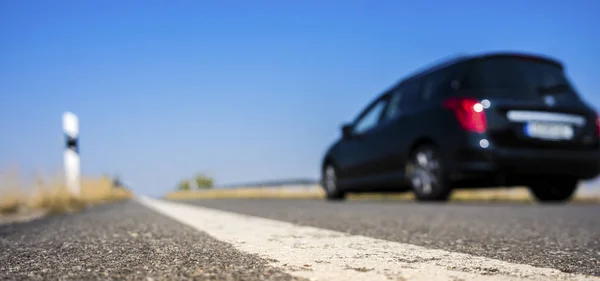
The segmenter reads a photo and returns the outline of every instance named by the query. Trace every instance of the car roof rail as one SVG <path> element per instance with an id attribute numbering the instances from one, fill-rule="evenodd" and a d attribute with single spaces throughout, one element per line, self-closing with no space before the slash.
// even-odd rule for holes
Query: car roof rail
<path id="1" fill-rule="evenodd" d="M 472 57 L 466 52 L 459 52 L 436 60 L 429 64 L 428 66 L 424 67 L 424 69 L 430 69 L 432 70 L 442 68 L 446 66 L 451 65 L 457 62 L 462 61 L 470 57 Z"/>
<path id="2" fill-rule="evenodd" d="M 466 52 L 459 52 L 436 60 L 424 66 L 420 67 L 415 71 L 411 72 L 410 74 L 406 75 L 391 87 L 392 90 L 401 84 L 407 81 L 413 80 L 443 68 L 468 59 L 473 57 Z"/>
<path id="3" fill-rule="evenodd" d="M 489 58 L 508 57 L 513 57 L 527 59 L 542 61 L 553 64 L 558 67 L 564 70 L 565 66 L 562 61 L 554 57 L 542 53 L 519 51 L 496 51 L 492 52 L 481 53 L 473 56 L 473 58 L 485 59 Z"/>

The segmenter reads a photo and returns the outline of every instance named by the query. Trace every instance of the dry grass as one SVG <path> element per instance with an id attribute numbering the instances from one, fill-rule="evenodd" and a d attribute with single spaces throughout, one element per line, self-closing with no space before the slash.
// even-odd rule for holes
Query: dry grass
<path id="1" fill-rule="evenodd" d="M 47 210 L 51 213 L 60 213 L 76 211 L 81 209 L 86 206 L 131 199 L 133 195 L 130 191 L 123 189 L 113 187 L 109 178 L 99 177 L 101 178 L 86 178 L 82 179 L 81 192 L 79 196 L 75 196 L 71 195 L 64 185 L 60 183 L 56 183 L 40 186 L 36 190 L 28 203 L 30 208 L 35 209 L 42 209 Z"/>
<path id="2" fill-rule="evenodd" d="M 492 188 L 488 189 L 475 189 L 455 190 L 452 194 L 450 198 L 451 201 L 473 202 L 533 202 L 533 199 L 526 188 Z M 404 192 L 402 193 L 371 193 L 349 194 L 348 199 L 353 200 L 403 200 L 407 201 L 416 199 L 412 192 Z"/>
<path id="3" fill-rule="evenodd" d="M 3 178 L 0 182 L 0 214 L 7 214 L 14 213 L 24 210 L 42 210 L 52 214 L 78 211 L 87 206 L 130 199 L 133 197 L 133 193 L 125 189 L 113 187 L 110 179 L 103 177 L 86 177 L 82 179 L 81 192 L 79 196 L 74 196 L 69 193 L 65 186 L 59 178 L 49 181 L 45 181 L 38 178 L 32 191 L 26 192 L 15 183 L 14 175 Z"/>
<path id="4" fill-rule="evenodd" d="M 18 212 L 25 197 L 20 191 L 11 189 L 3 193 L 0 198 L 0 214 L 13 213 Z"/>
<path id="5" fill-rule="evenodd" d="M 23 201 L 26 196 L 21 189 L 19 184 L 18 177 L 18 170 L 14 167 L 0 174 L 0 191 L 2 191 L 0 194 L 0 214 L 7 213 L 13 213 L 18 211 Z"/>
<path id="6" fill-rule="evenodd" d="M 255 199 L 262 198 L 285 199 L 319 199 L 324 197 L 323 191 L 319 189 L 283 189 L 267 188 L 249 187 L 247 188 L 223 189 L 197 190 L 193 191 L 176 191 L 166 194 L 165 198 L 173 200 L 196 199 L 226 199 L 230 198 L 237 199 Z"/>
<path id="7" fill-rule="evenodd" d="M 281 199 L 323 199 L 325 195 L 321 188 L 301 189 L 269 188 L 261 188 L 249 187 L 251 188 L 221 189 L 190 191 L 177 191 L 166 194 L 165 198 L 173 200 L 214 199 L 254 199 L 258 198 Z M 479 189 L 457 190 L 451 196 L 450 200 L 457 202 L 508 202 L 531 203 L 535 201 L 526 188 L 495 188 L 491 189 Z M 348 200 L 390 200 L 409 201 L 414 200 L 414 195 L 410 192 L 402 193 L 370 193 L 348 194 Z M 581 203 L 600 203 L 600 196 L 588 196 L 576 195 L 572 202 Z"/>

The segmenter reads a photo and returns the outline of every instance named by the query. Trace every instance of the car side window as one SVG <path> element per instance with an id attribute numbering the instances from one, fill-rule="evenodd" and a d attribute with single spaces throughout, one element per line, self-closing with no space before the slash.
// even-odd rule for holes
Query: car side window
<path id="1" fill-rule="evenodd" d="M 434 96 L 436 91 L 438 91 L 440 87 L 440 80 L 442 80 L 439 74 L 434 74 L 427 77 L 426 76 L 423 86 L 421 97 L 423 100 L 428 101 Z"/>
<path id="2" fill-rule="evenodd" d="M 415 104 L 419 103 L 420 97 L 420 95 L 421 85 L 419 81 L 411 81 L 406 84 L 401 86 L 400 89 L 401 89 L 403 93 L 402 104 L 408 105 L 411 104 Z"/>
<path id="3" fill-rule="evenodd" d="M 451 89 L 451 79 L 452 73 L 450 72 L 454 69 L 443 69 L 425 77 L 422 90 L 421 97 L 424 101 L 429 101 L 433 98 L 443 95 L 446 91 Z"/>
<path id="4" fill-rule="evenodd" d="M 386 105 L 386 100 L 380 100 L 367 111 L 355 124 L 353 130 L 353 134 L 361 134 L 375 127 L 379 122 Z"/>
<path id="5" fill-rule="evenodd" d="M 403 95 L 403 93 L 401 89 L 397 89 L 392 92 L 389 102 L 388 106 L 384 114 L 384 118 L 385 120 L 389 120 L 394 118 L 398 116 L 401 112 L 401 103 Z"/>

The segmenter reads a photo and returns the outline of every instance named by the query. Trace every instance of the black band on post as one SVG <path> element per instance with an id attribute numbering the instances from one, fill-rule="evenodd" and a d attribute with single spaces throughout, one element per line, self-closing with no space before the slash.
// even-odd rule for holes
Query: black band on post
<path id="1" fill-rule="evenodd" d="M 69 136 L 66 136 L 66 148 L 73 151 L 77 153 L 79 153 L 78 142 L 78 138 L 73 138 Z"/>

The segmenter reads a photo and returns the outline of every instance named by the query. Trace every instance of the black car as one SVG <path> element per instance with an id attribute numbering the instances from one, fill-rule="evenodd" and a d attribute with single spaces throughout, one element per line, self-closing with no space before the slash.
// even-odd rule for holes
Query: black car
<path id="1" fill-rule="evenodd" d="M 329 200 L 343 200 L 347 192 L 396 192 L 412 190 L 420 201 L 438 201 L 447 200 L 453 188 L 459 188 L 527 186 L 539 201 L 567 201 L 574 193 L 580 180 L 595 178 L 600 172 L 599 144 L 600 120 L 594 109 L 583 100 L 565 74 L 564 65 L 555 59 L 539 55 L 519 53 L 491 53 L 482 55 L 462 56 L 436 65 L 404 79 L 378 97 L 362 111 L 353 122 L 342 127 L 342 137 L 327 152 L 322 163 L 322 184 Z"/>

